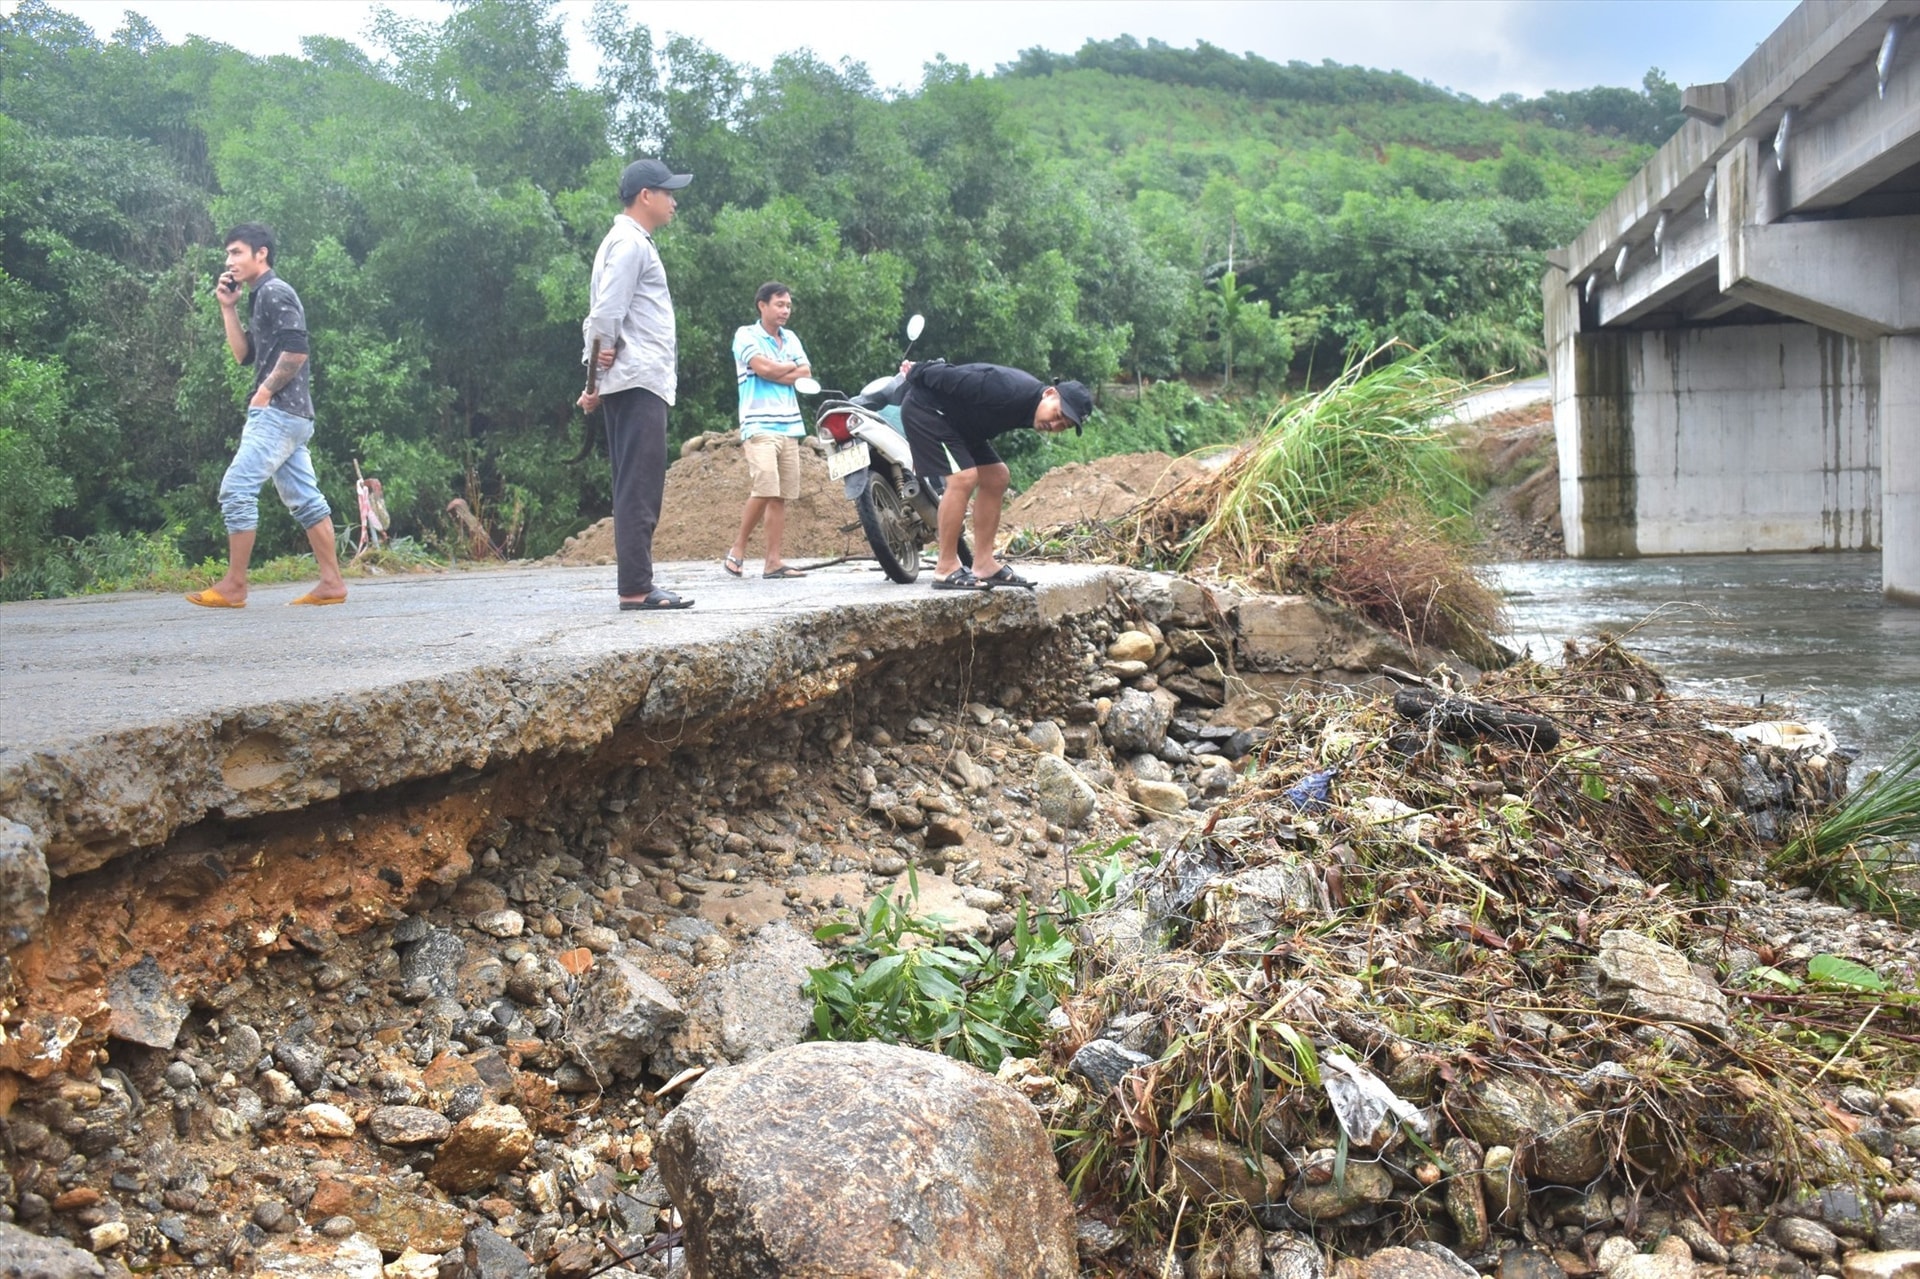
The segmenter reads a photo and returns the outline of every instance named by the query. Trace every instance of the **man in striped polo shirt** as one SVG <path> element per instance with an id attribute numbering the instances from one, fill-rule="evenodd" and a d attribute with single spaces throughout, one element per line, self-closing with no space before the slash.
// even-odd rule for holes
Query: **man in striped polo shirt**
<path id="1" fill-rule="evenodd" d="M 739 328 L 732 343 L 738 381 L 740 427 L 751 485 L 739 532 L 722 565 L 731 576 L 742 576 L 748 539 L 764 517 L 766 545 L 762 577 L 773 579 L 802 577 L 804 572 L 784 563 L 781 553 L 786 503 L 799 497 L 800 444 L 805 428 L 793 382 L 811 374 L 808 359 L 797 335 L 784 327 L 792 312 L 791 289 L 776 281 L 762 285 L 755 296 L 760 322 Z"/>

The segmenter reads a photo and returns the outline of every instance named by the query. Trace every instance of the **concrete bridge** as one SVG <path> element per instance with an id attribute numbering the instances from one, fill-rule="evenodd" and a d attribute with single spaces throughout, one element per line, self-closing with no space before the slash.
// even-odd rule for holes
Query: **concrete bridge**
<path id="1" fill-rule="evenodd" d="M 1686 122 L 1573 243 L 1550 253 L 1543 288 L 1567 552 L 1590 558 L 1655 554 L 1881 548 L 1887 598 L 1920 605 L 1920 0 L 1806 0 L 1725 82 L 1685 89 Z"/>

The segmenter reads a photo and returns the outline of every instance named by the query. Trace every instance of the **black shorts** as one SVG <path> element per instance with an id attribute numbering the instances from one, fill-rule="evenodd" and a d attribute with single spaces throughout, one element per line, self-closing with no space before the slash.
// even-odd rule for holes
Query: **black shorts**
<path id="1" fill-rule="evenodd" d="M 920 402 L 910 390 L 901 406 L 902 420 L 910 447 L 916 474 L 923 476 L 943 476 L 981 466 L 1002 463 L 1001 459 L 988 440 L 967 435 L 955 429 L 944 415 Z"/>

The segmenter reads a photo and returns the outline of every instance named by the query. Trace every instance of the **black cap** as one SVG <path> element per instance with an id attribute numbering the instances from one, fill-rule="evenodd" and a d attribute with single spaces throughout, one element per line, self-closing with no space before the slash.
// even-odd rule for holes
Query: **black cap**
<path id="1" fill-rule="evenodd" d="M 1082 433 L 1081 426 L 1093 409 L 1092 397 L 1085 385 L 1075 380 L 1055 381 L 1054 386 L 1059 396 L 1062 413 L 1074 426 L 1077 435 Z"/>
<path id="2" fill-rule="evenodd" d="M 645 189 L 677 190 L 688 185 L 692 179 L 691 174 L 674 174 L 667 165 L 658 159 L 647 158 L 634 161 L 624 169 L 620 182 L 619 193 L 622 204 L 629 204 Z"/>

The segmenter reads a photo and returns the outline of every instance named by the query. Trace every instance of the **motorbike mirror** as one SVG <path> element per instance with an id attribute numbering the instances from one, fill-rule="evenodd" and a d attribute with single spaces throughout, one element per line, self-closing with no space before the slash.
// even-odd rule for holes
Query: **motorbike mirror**
<path id="1" fill-rule="evenodd" d="M 799 377 L 791 384 L 797 393 L 807 395 L 816 395 L 820 393 L 822 388 L 820 383 L 812 377 Z"/>
<path id="2" fill-rule="evenodd" d="M 923 332 L 925 325 L 925 319 L 923 315 L 915 314 L 908 320 L 905 332 L 909 343 L 916 341 Z"/>

